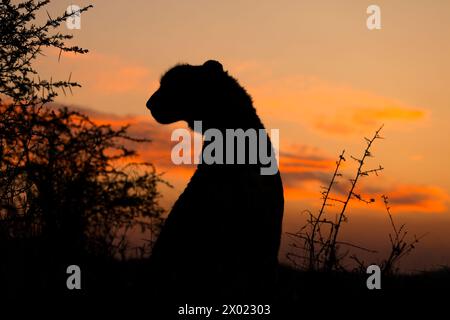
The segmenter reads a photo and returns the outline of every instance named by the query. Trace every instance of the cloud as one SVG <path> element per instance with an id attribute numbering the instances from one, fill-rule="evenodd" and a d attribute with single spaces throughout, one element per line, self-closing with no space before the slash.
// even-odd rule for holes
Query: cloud
<path id="1" fill-rule="evenodd" d="M 333 166 L 335 162 L 331 159 L 311 156 L 307 154 L 298 153 L 296 154 L 281 152 L 280 155 L 280 169 L 284 172 L 294 173 L 298 173 L 316 171 L 320 172 L 325 171 L 329 171 Z"/>
<path id="2" fill-rule="evenodd" d="M 101 95 L 140 93 L 147 95 L 150 87 L 157 86 L 148 68 L 131 61 L 128 61 L 118 56 L 110 55 L 93 51 L 86 54 L 76 54 L 72 52 L 62 52 L 59 57 L 59 50 L 54 49 L 50 49 L 45 53 L 52 57 L 52 62 L 56 64 L 57 58 L 66 63 L 76 70 L 77 79 L 81 77 L 80 81 L 86 89 Z"/>
<path id="3" fill-rule="evenodd" d="M 119 115 L 101 112 L 86 108 L 76 107 L 71 107 L 89 116 L 92 121 L 98 125 L 110 125 L 114 128 L 118 128 L 124 126 L 129 126 L 128 130 L 128 134 L 133 137 L 150 139 L 152 143 L 138 143 L 126 141 L 125 143 L 127 146 L 137 150 L 139 160 L 154 163 L 160 167 L 165 169 L 174 168 L 178 168 L 181 166 L 175 166 L 171 161 L 170 155 L 172 147 L 175 143 L 171 141 L 171 133 L 174 128 L 180 125 L 180 123 L 169 126 L 162 126 L 158 124 L 152 119 L 150 115 L 146 116 L 140 115 Z"/>
<path id="4" fill-rule="evenodd" d="M 369 129 L 373 129 L 382 124 L 394 121 L 398 123 L 411 122 L 417 121 L 425 118 L 426 112 L 423 110 L 416 108 L 404 106 L 385 106 L 381 105 L 378 107 L 366 108 L 368 107 L 342 109 L 342 110 L 331 115 L 325 114 L 318 116 L 314 121 L 314 127 L 320 131 L 331 134 L 338 134 L 345 135 L 357 133 L 360 134 Z"/>
<path id="5" fill-rule="evenodd" d="M 384 191 L 375 193 L 366 192 L 364 188 L 357 188 L 356 193 L 360 194 L 364 199 L 375 199 L 374 203 L 367 204 L 354 198 L 352 198 L 349 206 L 350 210 L 370 210 L 384 213 L 385 209 L 381 196 L 386 194 L 389 199 L 389 205 L 393 214 L 400 213 L 439 213 L 448 212 L 449 206 L 449 195 L 445 190 L 439 187 L 430 185 L 407 185 L 397 184 L 392 189 L 379 187 Z M 283 181 L 285 188 L 285 196 L 287 200 L 303 200 L 313 207 L 322 203 L 321 195 L 322 187 L 329 185 L 332 173 L 305 172 L 303 173 L 282 173 Z M 349 184 L 336 184 L 332 190 L 331 197 L 344 200 L 349 192 Z M 329 202 L 337 205 L 338 209 L 342 206 L 338 203 Z"/>
<path id="6" fill-rule="evenodd" d="M 110 124 L 115 127 L 130 125 L 129 134 L 136 137 L 151 139 L 151 144 L 134 144 L 128 142 L 128 146 L 137 150 L 139 155 L 133 162 L 137 160 L 154 163 L 159 171 L 167 172 L 167 179 L 181 187 L 185 185 L 195 170 L 195 165 L 174 165 L 171 160 L 171 149 L 177 143 L 170 140 L 172 130 L 181 126 L 179 122 L 168 126 L 162 126 L 153 121 L 151 116 L 129 115 L 115 115 L 82 108 L 74 108 L 90 116 L 93 121 L 98 124 Z M 282 175 L 286 200 L 303 200 L 320 204 L 322 187 L 328 186 L 336 164 L 336 159 L 327 156 L 325 152 L 316 147 L 298 144 L 289 146 L 280 152 L 280 171 Z M 366 198 L 373 198 L 377 201 L 369 206 L 353 198 L 351 208 L 362 209 L 373 209 L 384 212 L 383 204 L 379 197 L 384 194 L 388 196 L 393 212 L 421 212 L 426 213 L 447 211 L 448 207 L 449 197 L 445 190 L 435 186 L 394 183 L 387 185 L 380 181 L 379 185 L 376 181 L 369 183 L 359 184 L 357 191 Z M 333 188 L 333 196 L 342 197 L 348 193 L 348 185 L 345 174 Z"/>
<path id="7" fill-rule="evenodd" d="M 294 118 L 296 122 L 317 132 L 329 135 L 359 135 L 374 130 L 382 124 L 395 123 L 391 127 L 400 130 L 421 122 L 429 117 L 429 111 L 425 108 L 412 105 L 400 100 L 384 96 L 368 91 L 359 89 L 345 84 L 328 82 L 313 76 L 301 75 L 281 76 L 277 77 L 269 73 L 261 79 L 252 79 L 249 89 L 261 114 L 268 119 L 276 119 L 286 122 L 292 122 Z"/>
<path id="8" fill-rule="evenodd" d="M 393 190 L 386 192 L 389 199 L 390 206 L 392 207 L 393 212 L 422 212 L 426 213 L 431 212 L 444 212 L 448 210 L 449 195 L 441 188 L 434 186 L 412 185 L 400 185 L 393 188 Z"/>
<path id="9" fill-rule="evenodd" d="M 402 120 L 406 121 L 417 120 L 423 118 L 426 113 L 422 110 L 409 108 L 407 107 L 396 106 L 394 107 L 385 107 L 377 109 L 375 108 L 370 109 L 368 108 L 363 108 L 355 111 L 353 114 L 354 119 L 356 122 L 366 124 L 369 118 L 369 123 L 371 125 L 370 119 L 385 120 Z"/>
<path id="10" fill-rule="evenodd" d="M 325 156 L 319 149 L 302 146 L 280 153 L 280 170 L 282 175 L 286 198 L 290 200 L 303 200 L 319 204 L 321 200 L 321 191 L 329 185 L 336 165 L 335 159 Z M 376 199 L 375 203 L 369 205 L 354 198 L 351 201 L 351 207 L 359 209 L 372 209 L 383 212 L 385 207 L 381 199 L 381 195 L 388 195 L 393 212 L 430 213 L 444 212 L 448 210 L 449 196 L 445 190 L 439 187 L 431 185 L 405 184 L 395 181 L 388 184 L 385 180 L 378 181 L 374 180 L 364 181 L 359 183 L 355 191 L 366 199 Z M 345 164 L 341 171 L 344 175 L 338 178 L 332 188 L 331 197 L 344 200 L 349 191 L 348 175 L 351 171 L 351 167 L 345 168 Z"/>
<path id="11" fill-rule="evenodd" d="M 319 182 L 325 186 L 330 181 L 332 173 L 321 172 L 315 171 L 291 172 L 281 171 L 282 176 L 284 185 L 289 188 L 295 188 L 305 184 L 304 182 L 314 181 Z"/>

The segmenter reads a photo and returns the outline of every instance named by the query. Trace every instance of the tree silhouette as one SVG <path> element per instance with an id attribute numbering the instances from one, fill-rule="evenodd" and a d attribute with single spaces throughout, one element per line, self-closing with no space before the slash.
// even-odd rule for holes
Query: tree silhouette
<path id="1" fill-rule="evenodd" d="M 66 41 L 72 39 L 72 35 L 55 32 L 70 16 L 67 12 L 53 19 L 47 11 L 48 19 L 43 25 L 35 25 L 36 14 L 48 4 L 50 0 L 39 1 L 29 0 L 14 4 L 9 0 L 4 0 L 0 5 L 0 83 L 0 93 L 9 97 L 17 104 L 23 105 L 50 102 L 58 95 L 58 90 L 65 92 L 65 88 L 71 91 L 72 87 L 80 86 L 77 82 L 71 81 L 70 74 L 67 80 L 42 79 L 31 63 L 40 55 L 43 55 L 43 49 L 48 48 L 58 49 L 60 53 L 65 52 L 71 52 L 81 54 L 86 54 L 88 50 L 75 46 L 66 45 Z M 80 9 L 80 13 L 87 11 L 92 5 Z"/>
<path id="2" fill-rule="evenodd" d="M 80 85 L 69 78 L 64 81 L 42 80 L 31 64 L 40 55 L 45 47 L 56 48 L 62 51 L 84 54 L 87 50 L 64 43 L 73 36 L 54 32 L 68 17 L 67 13 L 52 19 L 49 14 L 47 22 L 40 26 L 35 25 L 35 14 L 46 6 L 50 1 L 26 1 L 16 4 L 2 0 L 0 8 L 0 116 L 0 270 L 6 271 L 0 278 L 26 261 L 45 265 L 44 279 L 50 283 L 43 286 L 53 286 L 52 281 L 60 281 L 51 275 L 55 270 L 74 262 L 85 263 L 91 257 L 113 258 L 126 257 L 129 248 L 127 239 L 130 231 L 138 228 L 142 231 L 156 233 L 161 225 L 163 209 L 158 205 L 159 193 L 157 187 L 163 181 L 150 163 L 131 163 L 136 152 L 127 146 L 127 142 L 146 143 L 150 140 L 132 137 L 127 134 L 127 126 L 116 129 L 108 125 L 98 125 L 82 113 L 50 104 L 59 93 Z M 145 256 L 147 247 L 141 247 L 141 253 Z M 85 12 L 91 6 L 80 9 Z"/>

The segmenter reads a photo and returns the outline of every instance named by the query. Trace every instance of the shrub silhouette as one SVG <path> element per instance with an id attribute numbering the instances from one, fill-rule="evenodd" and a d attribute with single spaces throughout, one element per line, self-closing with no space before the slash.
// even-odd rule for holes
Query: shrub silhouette
<path id="1" fill-rule="evenodd" d="M 357 170 L 353 177 L 348 179 L 350 183 L 348 190 L 344 196 L 333 195 L 339 178 L 343 177 L 341 170 L 342 163 L 347 161 L 344 149 L 340 155 L 328 186 L 322 188 L 322 204 L 318 213 L 314 214 L 307 210 L 303 211 L 309 215 L 306 223 L 297 233 L 287 233 L 295 240 L 291 245 L 294 250 L 287 253 L 287 257 L 295 267 L 310 271 L 346 271 L 342 262 L 347 256 L 350 251 L 341 252 L 342 247 L 347 247 L 372 253 L 378 252 L 339 239 L 339 232 L 343 224 L 348 221 L 347 212 L 348 205 L 352 199 L 368 204 L 373 204 L 376 200 L 372 198 L 367 198 L 357 191 L 357 184 L 361 179 L 370 175 L 377 175 L 385 169 L 380 165 L 371 169 L 365 169 L 368 158 L 373 157 L 371 149 L 375 141 L 384 138 L 379 134 L 383 127 L 382 125 L 371 138 L 364 138 L 367 145 L 360 158 L 350 156 L 351 160 L 357 163 Z M 391 250 L 387 257 L 379 263 L 384 274 L 391 274 L 396 271 L 399 260 L 411 252 L 420 239 L 415 236 L 413 240 L 407 238 L 407 232 L 403 224 L 399 229 L 394 222 L 388 203 L 388 197 L 384 195 L 382 197 L 393 233 L 389 235 Z M 354 270 L 365 273 L 368 264 L 361 260 L 355 253 L 348 257 L 355 262 L 357 266 Z M 327 207 L 338 205 L 338 213 L 333 220 L 330 216 Z"/>
<path id="2" fill-rule="evenodd" d="M 62 252 L 74 258 L 74 251 L 89 250 L 107 256 L 114 256 L 120 253 L 124 254 L 123 248 L 116 248 L 117 236 L 124 233 L 137 224 L 145 229 L 149 223 L 136 218 L 159 218 L 163 210 L 157 204 L 158 193 L 155 187 L 160 180 L 151 165 L 143 163 L 131 163 L 120 166 L 116 163 L 136 155 L 134 151 L 127 148 L 123 145 L 124 140 L 139 142 L 147 141 L 130 137 L 126 133 L 126 127 L 116 130 L 107 125 L 98 126 L 85 115 L 64 108 L 56 110 L 30 106 L 14 111 L 14 126 L 5 126 L 0 121 L 0 129 L 2 140 L 1 172 L 4 179 L 14 176 L 9 183 L 3 183 L 0 187 L 3 207 L 2 224 L 9 223 L 5 235 L 27 237 L 42 236 L 47 240 L 44 248 Z M 8 172 L 7 168 L 14 168 L 14 173 Z M 3 112 L 5 107 L 0 107 Z"/>
<path id="3" fill-rule="evenodd" d="M 176 294 L 213 299 L 223 297 L 254 296 L 266 293 L 272 282 L 277 265 L 277 256 L 280 242 L 281 226 L 284 204 L 282 183 L 279 172 L 274 175 L 260 175 L 261 163 L 247 164 L 199 164 L 188 185 L 174 205 L 156 242 L 151 257 L 157 274 L 161 274 L 162 287 L 167 289 L 170 295 Z M 183 120 L 193 129 L 195 120 L 201 120 L 204 130 L 211 128 L 217 129 L 225 136 L 225 129 L 265 129 L 254 108 L 250 97 L 237 81 L 225 72 L 219 62 L 210 60 L 199 66 L 179 65 L 169 70 L 161 79 L 160 88 L 152 95 L 146 105 L 159 123 L 170 123 Z M 245 152 L 248 156 L 249 147 L 247 143 Z M 225 158 L 227 150 L 223 150 Z"/>

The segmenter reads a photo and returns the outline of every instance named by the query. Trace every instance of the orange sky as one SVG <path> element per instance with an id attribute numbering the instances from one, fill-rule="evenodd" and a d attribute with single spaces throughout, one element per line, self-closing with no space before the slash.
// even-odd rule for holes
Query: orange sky
<path id="1" fill-rule="evenodd" d="M 361 203 L 351 202 L 349 214 L 350 222 L 344 227 L 342 236 L 357 243 L 382 251 L 388 244 L 388 221 L 378 196 L 386 193 L 392 201 L 392 210 L 398 223 L 407 223 L 411 234 L 429 233 L 412 255 L 405 259 L 404 266 L 409 271 L 450 263 L 450 151 L 448 144 L 450 133 L 450 91 L 446 86 L 450 81 L 450 1 L 349 1 L 171 1 L 92 1 L 94 8 L 82 15 L 82 29 L 73 31 L 77 44 L 90 49 L 90 54 L 83 56 L 63 55 L 58 64 L 58 52 L 49 51 L 37 66 L 42 74 L 64 79 L 70 75 L 84 87 L 74 90 L 74 96 L 59 97 L 58 102 L 87 109 L 97 121 L 134 124 L 131 130 L 136 134 L 153 138 L 154 142 L 141 150 L 141 157 L 155 163 L 175 187 L 172 191 L 164 189 L 164 203 L 168 208 L 183 189 L 194 168 L 174 167 L 170 162 L 170 128 L 185 126 L 182 122 L 166 128 L 156 124 L 145 107 L 146 100 L 157 87 L 160 75 L 174 64 L 180 62 L 199 64 L 210 58 L 220 60 L 228 71 L 237 78 L 253 97 L 257 109 L 267 128 L 280 128 L 281 169 L 283 176 L 286 196 L 285 231 L 295 231 L 302 223 L 301 211 L 305 209 L 316 210 L 320 203 L 320 186 L 329 180 L 335 161 L 343 148 L 348 155 L 358 156 L 365 146 L 364 137 L 370 137 L 381 124 L 385 125 L 382 134 L 387 139 L 376 142 L 369 167 L 382 164 L 385 169 L 380 177 L 365 178 L 359 190 L 378 201 L 369 207 Z M 382 30 L 370 31 L 366 28 L 366 7 L 373 3 L 381 6 Z M 89 1 L 55 1 L 49 8 L 50 14 L 57 15 L 71 3 L 83 6 Z M 344 167 L 346 173 L 351 173 L 354 166 L 349 160 Z M 285 238 L 280 256 L 284 255 L 289 239 Z"/>

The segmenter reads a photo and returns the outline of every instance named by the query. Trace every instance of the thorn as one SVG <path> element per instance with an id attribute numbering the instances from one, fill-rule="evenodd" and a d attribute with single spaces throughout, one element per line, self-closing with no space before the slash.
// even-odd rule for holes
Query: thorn
<path id="1" fill-rule="evenodd" d="M 47 15 L 50 21 L 54 21 L 53 20 L 50 15 L 47 9 L 46 11 Z"/>
<path id="2" fill-rule="evenodd" d="M 351 158 L 355 161 L 359 162 L 360 163 L 363 161 L 359 159 L 354 157 L 355 156 L 351 156 Z"/>

